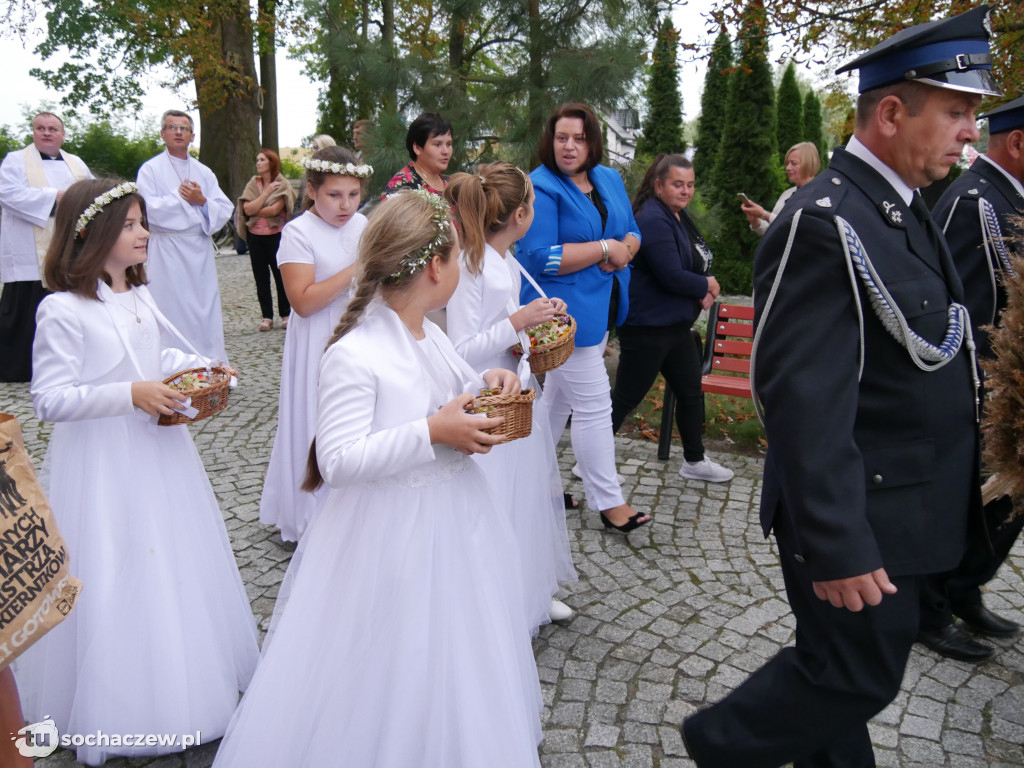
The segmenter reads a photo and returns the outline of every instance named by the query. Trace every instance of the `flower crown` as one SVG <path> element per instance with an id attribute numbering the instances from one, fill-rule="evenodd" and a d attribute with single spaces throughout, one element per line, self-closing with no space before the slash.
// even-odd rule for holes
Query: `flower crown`
<path id="1" fill-rule="evenodd" d="M 402 258 L 399 263 L 399 269 L 388 276 L 388 282 L 394 284 L 400 282 L 404 276 L 413 276 L 418 271 L 426 266 L 432 256 L 444 245 L 450 242 L 451 208 L 448 202 L 438 195 L 423 189 L 417 189 L 401 193 L 416 195 L 429 203 L 433 209 L 432 222 L 436 228 L 434 233 L 430 239 L 425 245 Z"/>
<path id="2" fill-rule="evenodd" d="M 124 182 L 97 196 L 80 216 L 76 224 L 76 235 L 80 235 L 85 228 L 103 209 L 107 205 L 115 200 L 131 194 L 138 194 L 138 186 L 132 182 Z"/>
<path id="3" fill-rule="evenodd" d="M 373 172 L 372 166 L 366 164 L 358 165 L 350 163 L 343 164 L 335 162 L 331 162 L 315 158 L 303 157 L 301 160 L 301 165 L 308 170 L 319 172 L 351 176 L 360 179 L 369 178 Z"/>

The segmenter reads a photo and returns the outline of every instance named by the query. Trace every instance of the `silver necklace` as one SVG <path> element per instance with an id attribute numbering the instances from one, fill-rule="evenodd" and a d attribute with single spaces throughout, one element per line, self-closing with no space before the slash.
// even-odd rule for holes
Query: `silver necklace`
<path id="1" fill-rule="evenodd" d="M 129 291 L 131 293 L 133 300 L 133 308 L 129 308 L 119 300 L 116 301 L 117 305 L 134 316 L 137 324 L 142 322 L 141 317 L 138 312 L 137 298 L 133 292 Z"/>

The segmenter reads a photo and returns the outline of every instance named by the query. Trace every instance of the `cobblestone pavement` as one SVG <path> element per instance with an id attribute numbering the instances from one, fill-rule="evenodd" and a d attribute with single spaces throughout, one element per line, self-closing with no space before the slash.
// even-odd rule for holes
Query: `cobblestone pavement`
<path id="1" fill-rule="evenodd" d="M 626 537 L 602 531 L 595 512 L 569 512 L 568 525 L 580 580 L 560 596 L 579 612 L 569 623 L 544 627 L 534 645 L 544 694 L 545 737 L 540 749 L 544 768 L 683 768 L 690 765 L 677 729 L 684 716 L 706 703 L 718 700 L 792 639 L 794 623 L 786 602 L 774 547 L 762 538 L 757 520 L 761 459 L 723 454 L 714 457 L 737 472 L 730 485 L 711 485 L 678 477 L 679 454 L 661 464 L 654 443 L 617 439 L 628 502 L 655 517 L 652 524 Z M 218 257 L 228 349 L 242 377 L 226 411 L 191 428 L 222 508 L 239 567 L 261 631 L 266 629 L 290 554 L 258 519 L 259 496 L 274 433 L 283 332 L 257 333 L 259 317 L 248 259 L 231 254 Z M 946 660 L 918 647 L 913 653 L 900 695 L 870 726 L 880 766 L 978 768 L 1024 766 L 1024 638 L 994 641 L 998 651 L 993 661 L 977 666 Z M 989 588 L 988 606 L 1024 623 L 1024 548 L 1021 544 Z M 18 415 L 33 455 L 41 461 L 49 429 L 32 418 L 26 385 L 0 385 L 0 409 Z M 212 763 L 216 742 L 159 759 L 109 761 L 111 767 L 204 768 Z M 581 498 L 582 484 L 571 476 L 572 454 L 563 442 L 559 456 L 568 491 Z M 76 765 L 70 752 L 60 751 L 36 764 L 49 768 Z M 337 765 L 347 767 L 342 744 Z"/>

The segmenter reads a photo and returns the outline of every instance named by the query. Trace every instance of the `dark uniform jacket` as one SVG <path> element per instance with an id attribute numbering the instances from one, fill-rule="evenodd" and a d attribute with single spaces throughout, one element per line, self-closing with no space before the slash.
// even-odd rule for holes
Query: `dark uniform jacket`
<path id="1" fill-rule="evenodd" d="M 1002 172 L 986 160 L 978 158 L 969 169 L 951 184 L 938 201 L 933 211 L 933 219 L 943 231 L 965 290 L 965 303 L 971 314 L 980 355 L 991 357 L 987 333 L 976 327 L 995 324 L 1006 304 L 1006 293 L 998 278 L 1003 267 L 997 255 L 998 238 L 1012 235 L 1010 217 L 1024 214 L 1024 199 Z M 997 217 L 1000 233 L 993 238 L 986 237 L 981 218 L 981 198 L 990 203 Z"/>
<path id="2" fill-rule="evenodd" d="M 753 366 L 755 389 L 763 404 L 768 444 L 760 514 L 765 533 L 774 526 L 815 581 L 852 577 L 884 566 L 890 577 L 943 571 L 955 567 L 963 552 L 969 511 L 980 510 L 977 479 L 978 447 L 975 390 L 966 343 L 950 363 L 932 372 L 922 371 L 878 319 L 861 279 L 850 271 L 837 225 L 840 216 L 856 230 L 885 287 L 915 332 L 936 346 L 945 338 L 949 302 L 963 290 L 948 253 L 939 253 L 918 220 L 888 182 L 861 160 L 838 148 L 828 169 L 798 191 L 766 234 L 755 258 L 755 301 L 757 332 Z M 789 259 L 776 282 L 784 255 Z"/>

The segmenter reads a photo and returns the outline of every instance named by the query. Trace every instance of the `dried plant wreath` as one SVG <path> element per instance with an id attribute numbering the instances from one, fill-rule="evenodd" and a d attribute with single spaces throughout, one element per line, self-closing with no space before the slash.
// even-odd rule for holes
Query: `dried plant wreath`
<path id="1" fill-rule="evenodd" d="M 986 471 L 992 474 L 982 488 L 984 502 L 1008 495 L 1015 501 L 1015 515 L 1024 513 L 1024 216 L 1010 219 L 1013 236 L 1006 238 L 1013 275 L 1004 271 L 1001 278 L 1007 292 L 1007 305 L 1002 314 L 999 326 L 989 329 L 994 358 L 984 360 L 983 365 L 987 375 L 985 413 L 982 424 L 983 456 Z"/>

